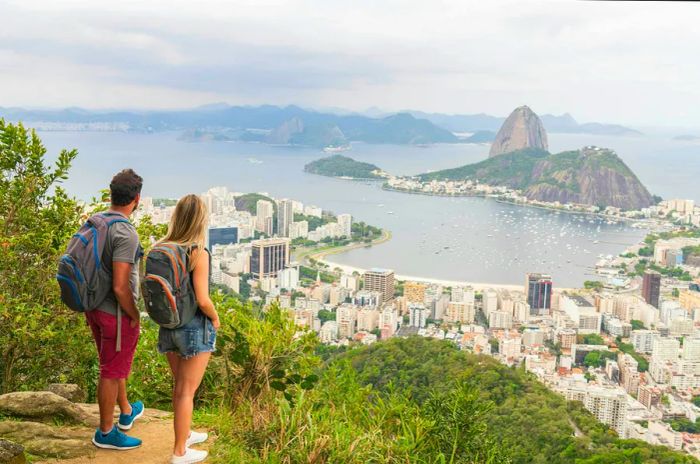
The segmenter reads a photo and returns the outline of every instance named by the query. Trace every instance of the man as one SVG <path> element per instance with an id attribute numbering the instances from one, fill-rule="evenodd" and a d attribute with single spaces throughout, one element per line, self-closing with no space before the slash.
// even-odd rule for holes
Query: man
<path id="1" fill-rule="evenodd" d="M 138 297 L 138 263 L 143 254 L 137 233 L 133 225 L 127 222 L 116 222 L 110 226 L 101 260 L 103 268 L 112 278 L 112 287 L 103 303 L 93 311 L 86 312 L 87 321 L 92 331 L 98 351 L 100 366 L 100 375 L 97 394 L 100 412 L 100 426 L 93 439 L 94 445 L 101 448 L 121 450 L 133 449 L 141 445 L 141 439 L 128 436 L 120 431 L 131 429 L 135 420 L 143 414 L 144 406 L 142 402 L 130 403 L 127 398 L 126 385 L 139 337 L 139 314 L 136 304 Z M 110 184 L 111 204 L 108 214 L 128 219 L 138 206 L 142 185 L 142 178 L 130 169 L 125 169 L 114 176 Z M 118 423 L 114 425 L 114 411 L 117 402 L 121 412 Z"/>

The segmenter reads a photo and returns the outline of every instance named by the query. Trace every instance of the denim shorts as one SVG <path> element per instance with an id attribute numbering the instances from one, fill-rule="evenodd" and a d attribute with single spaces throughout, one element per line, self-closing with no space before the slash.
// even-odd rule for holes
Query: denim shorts
<path id="1" fill-rule="evenodd" d="M 159 353 L 175 352 L 185 359 L 192 357 L 200 353 L 211 352 L 215 351 L 216 332 L 210 320 L 201 311 L 197 311 L 195 317 L 188 323 L 184 326 L 176 329 L 168 329 L 161 327 L 159 331 L 158 349 Z"/>

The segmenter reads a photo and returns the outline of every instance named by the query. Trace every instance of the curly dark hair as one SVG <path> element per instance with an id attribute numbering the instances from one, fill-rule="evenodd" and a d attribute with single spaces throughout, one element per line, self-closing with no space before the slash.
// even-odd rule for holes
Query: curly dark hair
<path id="1" fill-rule="evenodd" d="M 124 169 L 114 176 L 110 184 L 110 193 L 112 205 L 119 206 L 125 206 L 132 202 L 141 192 L 143 181 L 142 177 L 137 174 L 133 169 Z"/>

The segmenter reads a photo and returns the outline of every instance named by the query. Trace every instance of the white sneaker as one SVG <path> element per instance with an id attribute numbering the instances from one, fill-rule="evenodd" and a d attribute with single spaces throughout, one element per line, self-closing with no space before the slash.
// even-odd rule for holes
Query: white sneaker
<path id="1" fill-rule="evenodd" d="M 191 431 L 189 436 L 186 442 L 186 447 L 189 447 L 193 445 L 205 442 L 208 438 L 208 434 L 204 432 L 201 432 Z"/>
<path id="2" fill-rule="evenodd" d="M 171 460 L 171 464 L 190 464 L 200 462 L 205 460 L 208 455 L 208 451 L 196 450 L 187 447 L 184 455 L 180 456 L 173 455 Z"/>

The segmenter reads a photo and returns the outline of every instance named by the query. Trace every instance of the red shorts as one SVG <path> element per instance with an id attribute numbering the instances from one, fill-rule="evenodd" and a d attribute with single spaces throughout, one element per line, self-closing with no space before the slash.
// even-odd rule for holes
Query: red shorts
<path id="1" fill-rule="evenodd" d="M 88 325 L 92 331 L 97 348 L 100 365 L 100 377 L 111 379 L 125 379 L 129 376 L 140 332 L 139 325 L 132 328 L 130 323 L 131 319 L 123 313 L 121 320 L 122 325 L 121 336 L 121 351 L 116 352 L 117 322 L 117 316 L 95 309 L 85 313 Z"/>

